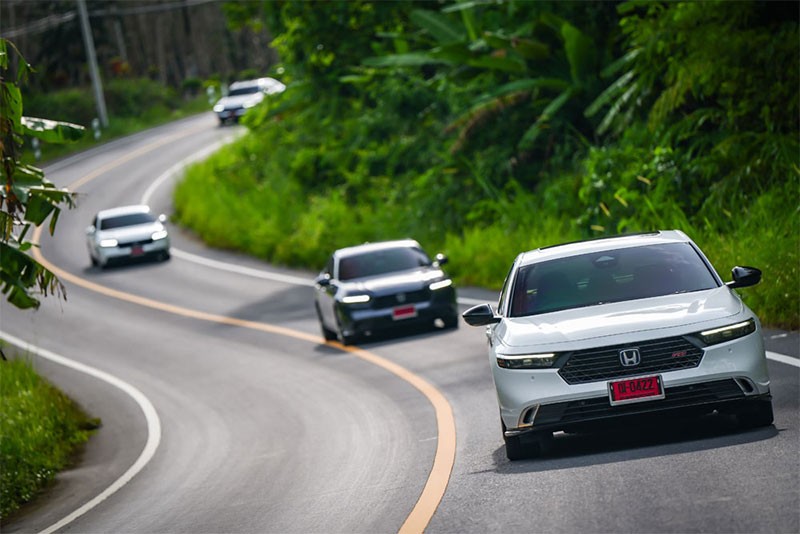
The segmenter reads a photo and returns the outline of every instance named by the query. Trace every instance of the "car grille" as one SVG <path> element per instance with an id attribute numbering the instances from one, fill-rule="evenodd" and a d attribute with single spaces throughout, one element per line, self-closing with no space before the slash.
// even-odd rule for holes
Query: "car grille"
<path id="1" fill-rule="evenodd" d="M 153 242 L 152 238 L 146 238 L 146 239 L 124 242 L 118 242 L 118 247 L 122 248 L 123 247 L 130 247 L 140 245 L 145 245 Z"/>
<path id="2" fill-rule="evenodd" d="M 569 384 L 578 384 L 644 374 L 677 370 L 697 367 L 702 359 L 703 351 L 682 337 L 663 338 L 638 343 L 605 347 L 573 352 L 559 371 L 559 375 Z M 641 364 L 627 368 L 621 364 L 619 350 L 638 348 L 641 358 Z"/>
<path id="3" fill-rule="evenodd" d="M 425 289 L 389 295 L 381 296 L 374 298 L 372 304 L 372 308 L 388 308 L 406 304 L 429 301 L 430 297 L 430 290 L 426 288 Z"/>
<path id="4" fill-rule="evenodd" d="M 660 400 L 617 406 L 611 406 L 607 396 L 584 400 L 544 405 L 540 407 L 534 421 L 536 425 L 583 422 L 609 417 L 644 413 L 744 399 L 745 395 L 734 379 L 730 379 L 665 389 L 665 398 Z"/>

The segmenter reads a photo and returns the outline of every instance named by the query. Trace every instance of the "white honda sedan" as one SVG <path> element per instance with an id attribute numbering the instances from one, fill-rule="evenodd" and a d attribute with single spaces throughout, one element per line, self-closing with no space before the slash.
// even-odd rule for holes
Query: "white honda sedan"
<path id="1" fill-rule="evenodd" d="M 166 219 L 165 215 L 153 216 L 148 205 L 132 205 L 103 210 L 97 213 L 90 226 L 86 229 L 87 245 L 92 265 L 103 268 L 114 262 L 143 258 L 155 258 L 162 261 L 170 259 L 170 241 L 167 229 L 164 225 Z"/>
<path id="2" fill-rule="evenodd" d="M 735 414 L 743 427 L 768 426 L 773 420 L 770 384 L 759 320 L 733 289 L 758 284 L 762 272 L 752 267 L 734 267 L 731 281 L 724 283 L 697 245 L 681 231 L 664 231 L 579 242 L 538 249 L 520 254 L 513 263 L 502 290 L 497 308 L 484 303 L 463 313 L 466 323 L 487 328 L 490 363 L 496 388 L 507 458 L 514 461 L 545 449 L 555 431 L 582 431 L 673 415 L 697 415 L 715 412 Z"/>

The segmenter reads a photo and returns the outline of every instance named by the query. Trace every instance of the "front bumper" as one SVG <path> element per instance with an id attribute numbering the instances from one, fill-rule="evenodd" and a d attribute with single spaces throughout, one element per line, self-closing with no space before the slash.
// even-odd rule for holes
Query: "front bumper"
<path id="1" fill-rule="evenodd" d="M 247 109 L 243 108 L 237 108 L 233 109 L 226 109 L 217 113 L 218 119 L 221 121 L 232 120 L 230 119 L 237 120 L 240 118 L 246 113 Z"/>
<path id="2" fill-rule="evenodd" d="M 337 305 L 337 312 L 343 335 L 348 336 L 360 335 L 432 324 L 437 318 L 448 324 L 458 323 L 458 310 L 455 292 L 451 287 L 437 292 L 429 300 L 390 307 L 378 308 L 366 307 L 362 308 Z M 395 318 L 394 309 L 411 307 L 415 308 L 413 314 L 405 315 L 401 318 Z"/>
<path id="3" fill-rule="evenodd" d="M 146 258 L 163 254 L 169 252 L 170 244 L 169 238 L 139 244 L 125 244 L 115 247 L 97 247 L 95 250 L 95 256 L 101 265 L 105 265 L 116 261 L 129 260 L 141 258 Z"/>
<path id="4" fill-rule="evenodd" d="M 527 370 L 502 369 L 493 362 L 493 372 L 502 419 L 510 435 L 533 430 L 566 430 L 591 424 L 605 424 L 616 418 L 637 415 L 692 411 L 708 411 L 730 408 L 739 403 L 769 396 L 769 380 L 761 332 L 757 332 L 733 341 L 705 348 L 699 365 L 692 368 L 659 372 L 664 384 L 665 398 L 628 405 L 610 406 L 607 380 L 569 385 L 558 373 L 559 369 Z"/>

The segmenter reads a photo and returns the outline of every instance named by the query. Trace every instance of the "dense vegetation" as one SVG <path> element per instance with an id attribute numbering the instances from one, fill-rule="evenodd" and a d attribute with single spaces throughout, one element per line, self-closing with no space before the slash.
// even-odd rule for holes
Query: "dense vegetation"
<path id="1" fill-rule="evenodd" d="M 147 78 L 110 80 L 103 88 L 109 115 L 109 127 L 98 131 L 96 138 L 92 125 L 97 115 L 94 100 L 86 97 L 88 88 L 62 89 L 45 93 L 33 92 L 25 94 L 25 115 L 66 121 L 84 126 L 88 133 L 81 139 L 69 145 L 40 142 L 41 160 L 45 161 L 90 148 L 95 145 L 154 126 L 208 110 L 209 104 L 207 97 L 203 94 L 194 95 L 181 92 Z M 34 157 L 30 139 L 26 139 L 27 149 L 23 156 L 26 161 L 32 161 Z"/>
<path id="2" fill-rule="evenodd" d="M 86 442 L 93 428 L 97 427 L 98 421 L 89 419 L 74 403 L 39 376 L 25 358 L 20 358 L 9 361 L 0 361 L 0 402 L 3 408 L 0 412 L 0 504 L 0 518 L 6 518 L 23 503 L 28 501 L 54 478 L 57 472 L 71 463 L 75 447 Z"/>
<path id="3" fill-rule="evenodd" d="M 798 135 L 798 15 L 796 4 L 767 2 L 640 3 L 505 2 L 495 3 L 325 3 L 270 3 L 267 21 L 284 64 L 289 90 L 245 117 L 252 134 L 191 172 L 175 193 L 179 218 L 214 245 L 241 249 L 274 262 L 318 267 L 332 248 L 364 241 L 413 235 L 430 249 L 443 249 L 452 257 L 451 269 L 461 283 L 498 287 L 513 256 L 521 250 L 584 237 L 657 229 L 682 229 L 704 248 L 723 275 L 735 264 L 757 265 L 765 271 L 764 283 L 743 293 L 768 324 L 798 327 L 798 198 L 800 141 Z"/>

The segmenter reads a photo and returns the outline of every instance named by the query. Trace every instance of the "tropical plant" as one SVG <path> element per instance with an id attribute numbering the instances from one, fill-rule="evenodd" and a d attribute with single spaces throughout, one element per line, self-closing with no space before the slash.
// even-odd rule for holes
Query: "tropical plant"
<path id="1" fill-rule="evenodd" d="M 538 160 L 552 156 L 554 144 L 561 144 L 568 138 L 582 139 L 592 134 L 594 127 L 583 116 L 583 109 L 601 90 L 599 74 L 612 52 L 606 41 L 587 33 L 569 20 L 569 8 L 548 3 L 506 2 L 504 10 L 479 2 L 461 2 L 445 6 L 440 12 L 416 8 L 409 17 L 419 31 L 403 35 L 408 52 L 373 57 L 363 61 L 366 66 L 381 68 L 424 68 L 456 81 L 470 90 L 470 95 L 446 130 L 457 134 L 450 151 L 461 153 L 472 141 L 480 145 L 488 124 L 502 120 L 501 129 L 513 136 L 509 141 L 518 156 L 532 160 L 531 151 L 537 151 Z M 597 10 L 601 18 L 613 18 L 613 11 L 601 5 Z"/>
<path id="2" fill-rule="evenodd" d="M 19 85 L 32 70 L 12 43 L 0 37 L 0 150 L 2 189 L 0 193 L 0 284 L 8 302 L 21 309 L 38 307 L 37 292 L 45 296 L 51 293 L 65 295 L 64 287 L 52 273 L 27 253 L 33 245 L 28 235 L 32 228 L 43 224 L 49 219 L 49 231 L 53 235 L 62 206 L 74 207 L 74 194 L 59 188 L 45 178 L 42 169 L 20 162 L 25 135 L 48 142 L 66 142 L 78 139 L 83 135 L 83 127 L 67 123 L 23 116 L 23 102 Z M 10 82 L 6 77 L 14 64 L 8 50 L 16 51 L 17 74 Z"/>

